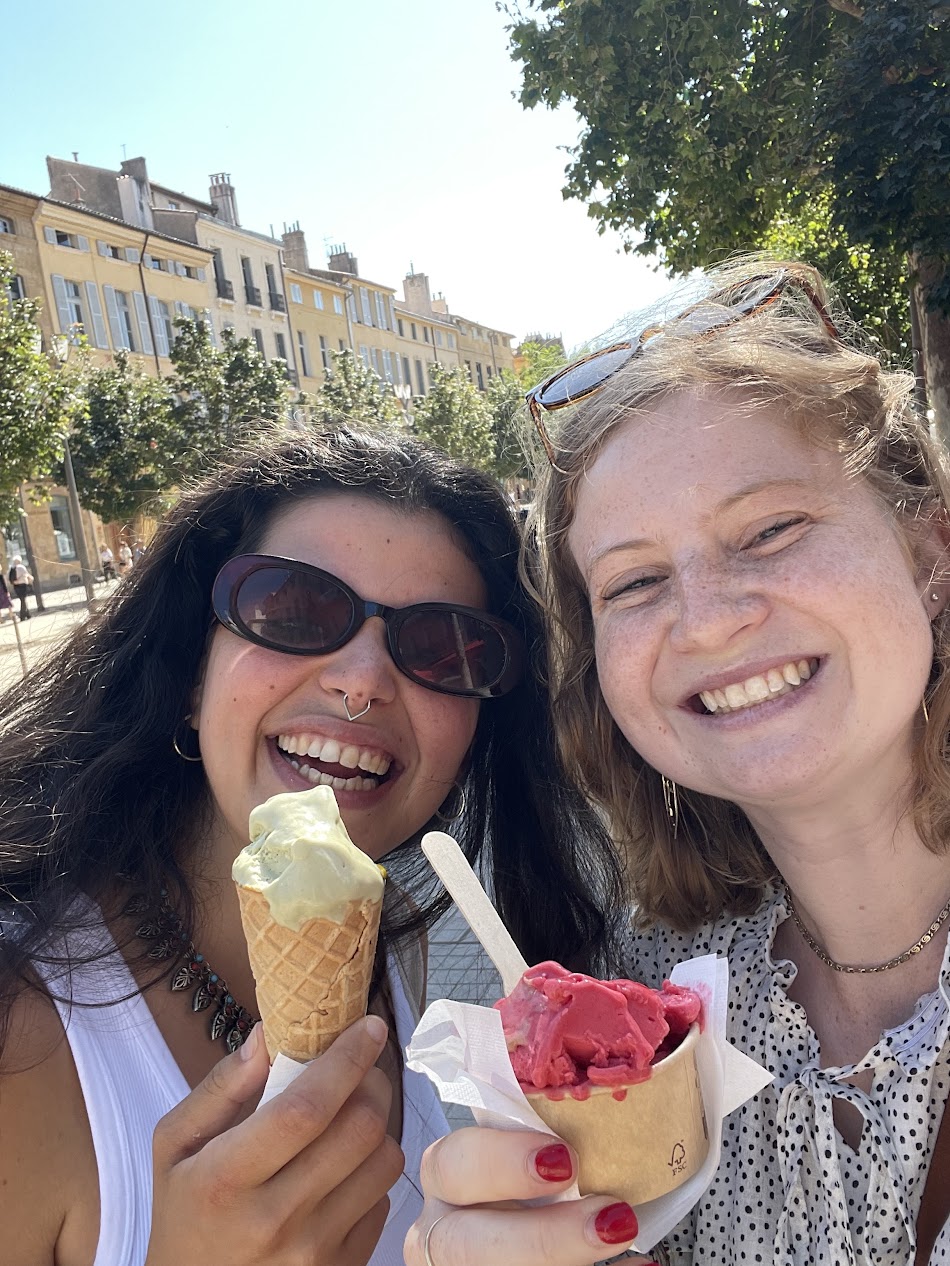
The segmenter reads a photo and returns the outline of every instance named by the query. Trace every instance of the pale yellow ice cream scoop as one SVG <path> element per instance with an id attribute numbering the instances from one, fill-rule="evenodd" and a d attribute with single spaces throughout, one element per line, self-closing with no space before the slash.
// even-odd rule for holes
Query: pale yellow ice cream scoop
<path id="1" fill-rule="evenodd" d="M 323 785 L 304 792 L 276 794 L 249 815 L 250 842 L 237 857 L 232 867 L 267 1046 L 272 1060 L 278 1052 L 300 1061 L 314 1059 L 346 1028 L 366 1012 L 383 896 L 385 871 L 355 846 L 345 830 L 332 789 Z"/>
<path id="2" fill-rule="evenodd" d="M 275 795 L 253 810 L 249 819 L 250 842 L 233 862 L 232 877 L 237 884 L 261 892 L 275 921 L 298 932 L 307 919 L 320 918 L 342 922 L 350 901 L 379 901 L 383 895 L 384 877 L 380 867 L 352 843 L 344 826 L 332 788 L 320 785 L 308 791 Z"/>

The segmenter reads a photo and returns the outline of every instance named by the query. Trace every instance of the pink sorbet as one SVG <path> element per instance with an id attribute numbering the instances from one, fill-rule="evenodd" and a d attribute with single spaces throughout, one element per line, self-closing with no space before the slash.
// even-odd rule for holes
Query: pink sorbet
<path id="1" fill-rule="evenodd" d="M 624 979 L 603 981 L 578 973 L 571 973 L 555 962 L 543 962 L 529 969 L 509 995 L 494 1005 L 500 1011 L 513 1069 L 525 1092 L 590 1085 L 623 1086 L 648 1079 L 651 1065 L 674 1050 L 701 1013 L 701 1000 L 695 992 L 665 980 L 661 991 Z"/>

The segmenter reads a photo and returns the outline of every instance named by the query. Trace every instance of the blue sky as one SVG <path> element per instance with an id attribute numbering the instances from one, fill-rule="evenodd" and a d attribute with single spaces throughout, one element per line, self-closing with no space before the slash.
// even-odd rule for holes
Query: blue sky
<path id="1" fill-rule="evenodd" d="M 575 141 L 580 126 L 571 109 L 524 111 L 512 96 L 519 83 L 518 68 L 508 57 L 505 21 L 492 0 L 255 0 L 166 0 L 158 7 L 113 0 L 48 0 L 42 5 L 9 6 L 3 20 L 6 50 L 0 95 L 5 121 L 0 146 L 0 182 L 47 193 L 46 154 L 117 168 L 123 156 L 145 155 L 152 181 L 206 198 L 209 172 L 231 172 L 243 226 L 266 232 L 298 219 L 306 232 L 312 266 L 324 264 L 326 242 L 344 242 L 357 256 L 363 276 L 398 287 L 412 263 L 448 301 L 450 310 L 512 332 L 519 339 L 534 329 L 562 334 L 569 349 L 613 324 L 625 311 L 647 304 L 665 285 L 649 262 L 621 254 L 617 235 L 599 237 L 582 204 L 562 200 L 563 147 Z"/>

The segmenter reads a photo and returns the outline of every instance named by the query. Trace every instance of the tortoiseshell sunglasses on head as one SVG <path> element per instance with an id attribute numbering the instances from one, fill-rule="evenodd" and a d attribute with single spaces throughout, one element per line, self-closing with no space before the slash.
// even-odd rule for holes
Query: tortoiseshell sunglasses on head
<path id="1" fill-rule="evenodd" d="M 778 299 L 790 285 L 800 288 L 811 302 L 829 335 L 838 342 L 841 336 L 825 306 L 805 275 L 783 268 L 767 277 L 753 278 L 709 295 L 669 320 L 648 327 L 633 340 L 616 344 L 587 355 L 551 376 L 526 393 L 526 402 L 550 463 L 555 465 L 555 449 L 544 425 L 543 412 L 552 412 L 585 399 L 599 391 L 609 379 L 627 364 L 658 334 L 683 322 L 689 322 L 689 332 L 701 337 L 763 311 Z"/>

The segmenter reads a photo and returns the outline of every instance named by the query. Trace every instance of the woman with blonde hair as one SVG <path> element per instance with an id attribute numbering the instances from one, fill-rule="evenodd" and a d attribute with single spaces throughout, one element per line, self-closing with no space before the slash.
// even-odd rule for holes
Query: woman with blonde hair
<path id="1" fill-rule="evenodd" d="M 550 378 L 528 396 L 548 460 L 537 499 L 538 582 L 549 616 L 554 714 L 563 757 L 611 824 L 626 866 L 635 915 L 626 964 L 630 975 L 657 987 L 679 961 L 710 952 L 729 957 L 729 1039 L 775 1074 L 773 1083 L 725 1119 L 719 1170 L 698 1204 L 652 1254 L 668 1263 L 867 1263 L 950 1262 L 950 1228 L 932 1215 L 950 1186 L 940 1172 L 938 1136 L 950 1085 L 950 771 L 947 748 L 950 725 L 950 482 L 945 455 L 913 408 L 911 376 L 888 371 L 846 327 L 818 274 L 802 265 L 753 258 L 710 273 L 705 297 Z M 542 1142 L 535 1133 L 464 1132 L 434 1145 L 422 1170 L 429 1200 L 406 1245 L 409 1266 L 475 1266 L 504 1241 L 506 1262 L 577 1266 L 603 1257 L 603 1196 L 521 1209 L 508 1204 L 546 1193 L 530 1161 Z M 613 1209 L 614 1243 L 629 1244 L 635 1222 Z M 566 1187 L 577 1164 L 573 1156 L 560 1174 Z"/>

